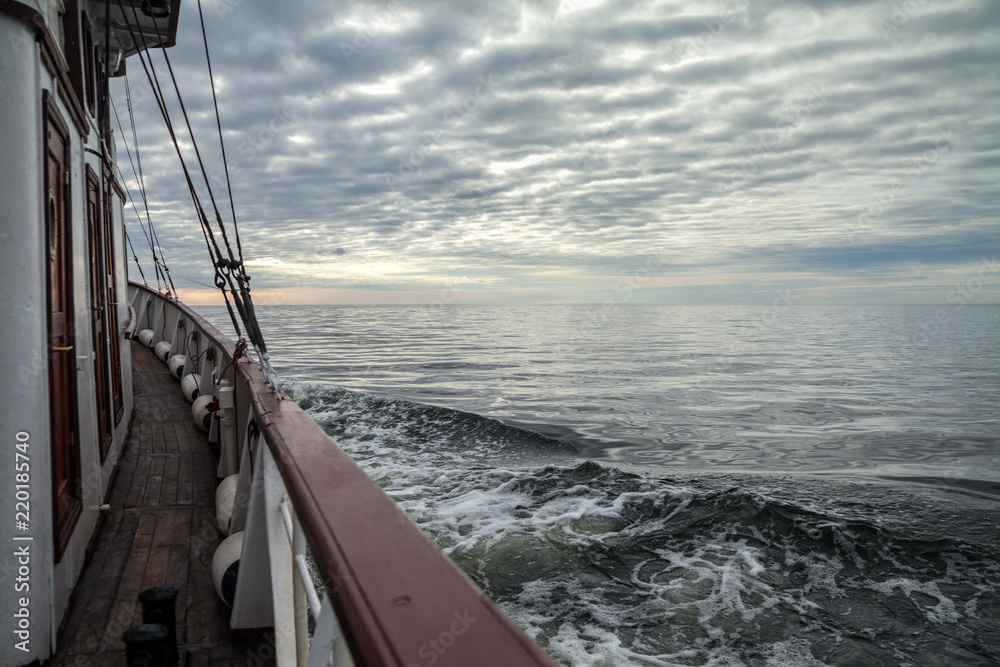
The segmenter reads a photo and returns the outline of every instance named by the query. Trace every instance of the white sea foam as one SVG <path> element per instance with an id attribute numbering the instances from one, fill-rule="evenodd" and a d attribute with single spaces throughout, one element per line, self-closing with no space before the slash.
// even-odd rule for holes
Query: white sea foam
<path id="1" fill-rule="evenodd" d="M 569 665 L 815 665 L 857 662 L 872 657 L 876 641 L 885 646 L 881 660 L 896 654 L 914 660 L 912 632 L 924 631 L 886 610 L 883 601 L 891 597 L 917 610 L 928 625 L 955 627 L 973 620 L 987 628 L 995 614 L 1000 565 L 989 559 L 972 563 L 958 550 L 921 557 L 845 491 L 839 507 L 835 497 L 806 496 L 799 503 L 787 489 L 766 481 L 756 490 L 727 478 L 715 483 L 666 481 L 563 458 L 544 466 L 525 447 L 550 447 L 545 438 L 473 416 L 434 409 L 425 413 L 412 404 L 325 388 L 313 391 L 311 413 L 425 531 L 517 621 L 557 659 Z"/>
<path id="2" fill-rule="evenodd" d="M 956 623 L 963 617 L 957 610 L 954 602 L 942 593 L 937 583 L 933 581 L 923 582 L 907 578 L 896 578 L 891 580 L 870 583 L 871 588 L 889 596 L 898 590 L 913 601 L 913 593 L 918 592 L 936 599 L 938 604 L 932 606 L 916 603 L 923 610 L 928 620 L 935 623 Z"/>

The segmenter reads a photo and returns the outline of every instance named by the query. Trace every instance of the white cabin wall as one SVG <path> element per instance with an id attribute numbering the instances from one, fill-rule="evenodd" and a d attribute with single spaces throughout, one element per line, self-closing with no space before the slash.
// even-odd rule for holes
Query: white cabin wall
<path id="1" fill-rule="evenodd" d="M 112 325 L 120 343 L 124 415 L 114 427 L 111 449 L 101 465 L 96 412 L 90 294 L 90 278 L 85 166 L 89 164 L 99 176 L 102 172 L 100 157 L 84 149 L 101 150 L 94 120 L 87 113 L 90 130 L 85 144 L 72 120 L 73 116 L 59 93 L 59 80 L 43 65 L 35 27 L 6 13 L 0 13 L 0 154 L 0 280 L 5 288 L 0 291 L 0 367 L 8 381 L 0 384 L 1 456 L 0 507 L 10 519 L 0 531 L 0 540 L 15 546 L 14 536 L 30 536 L 30 580 L 26 580 L 30 617 L 28 651 L 19 650 L 13 641 L 0 642 L 0 665 L 24 665 L 48 658 L 55 649 L 58 630 L 85 562 L 86 550 L 98 524 L 99 514 L 130 425 L 133 408 L 130 345 L 120 336 L 129 319 L 122 204 L 117 195 L 112 206 L 119 320 Z M 51 465 L 47 348 L 46 240 L 44 222 L 44 122 L 43 89 L 48 91 L 70 129 L 69 154 L 70 185 L 67 200 L 72 226 L 73 321 L 77 359 L 77 398 L 80 449 L 82 509 L 60 563 L 53 564 Z M 30 435 L 30 531 L 17 531 L 12 523 L 16 508 L 15 469 L 16 435 L 22 431 Z M 17 626 L 19 563 L 12 547 L 0 554 L 0 627 L 8 637 Z M 50 2 L 24 3 L 49 17 Z"/>
<path id="2" fill-rule="evenodd" d="M 0 384 L 1 457 L 0 502 L 4 518 L 0 536 L 5 546 L 0 557 L 0 612 L 5 638 L 0 644 L 0 665 L 23 665 L 49 656 L 56 627 L 52 618 L 53 541 L 52 534 L 48 391 L 46 307 L 43 216 L 42 96 L 40 82 L 47 74 L 41 64 L 34 29 L 19 20 L 0 13 L 0 153 L 0 270 L 4 287 L 0 292 L 0 370 L 6 380 Z M 29 433 L 30 479 L 30 530 L 15 530 L 15 489 L 16 433 Z M 18 650 L 12 633 L 20 596 L 29 597 L 29 651 Z M 29 580 L 18 574 L 19 564 L 14 545 L 30 547 Z M 32 536 L 31 542 L 15 542 L 14 537 Z"/>

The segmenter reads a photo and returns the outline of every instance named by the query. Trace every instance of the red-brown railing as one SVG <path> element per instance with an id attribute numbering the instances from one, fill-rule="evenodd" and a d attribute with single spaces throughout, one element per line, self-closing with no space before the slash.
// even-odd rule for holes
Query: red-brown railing
<path id="1" fill-rule="evenodd" d="M 131 283 L 130 302 L 137 312 L 138 329 L 154 329 L 157 339 L 170 341 L 174 352 L 188 354 L 194 340 L 199 353 L 212 348 L 212 355 L 202 354 L 203 374 L 212 368 L 217 381 L 227 379 L 235 389 L 235 423 L 242 427 L 254 420 L 267 447 L 253 452 L 252 429 L 237 428 L 235 447 L 241 461 L 256 455 L 256 474 L 265 478 L 267 465 L 276 468 L 288 498 L 294 511 L 285 514 L 284 523 L 292 533 L 290 520 L 303 531 L 325 591 L 322 611 L 312 610 L 317 623 L 308 659 L 302 654 L 303 637 L 292 638 L 293 647 L 284 652 L 278 647 L 278 657 L 295 653 L 294 644 L 299 644 L 299 664 L 328 664 L 339 633 L 320 628 L 332 611 L 346 645 L 339 654 L 349 653 L 355 664 L 454 667 L 514 667 L 555 664 L 550 657 L 461 571 L 369 476 L 294 402 L 269 390 L 258 365 L 244 358 L 231 365 L 235 344 L 190 308 L 148 288 Z M 295 623 L 279 610 L 272 615 L 277 642 L 288 642 L 279 629 Z M 275 608 L 292 593 L 275 589 L 271 595 Z M 211 380 L 202 376 L 203 394 L 212 389 Z M 261 513 L 278 511 L 262 502 Z M 273 496 L 253 487 L 252 495 Z M 324 645 L 316 646 L 321 633 L 326 639 Z M 245 591 L 255 582 L 242 582 Z M 251 506 L 246 521 L 254 520 Z M 241 576 L 252 569 L 241 566 Z"/>

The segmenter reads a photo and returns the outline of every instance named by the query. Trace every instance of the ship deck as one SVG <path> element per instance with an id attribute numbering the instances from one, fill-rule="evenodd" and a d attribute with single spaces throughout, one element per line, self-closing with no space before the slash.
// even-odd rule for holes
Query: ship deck
<path id="1" fill-rule="evenodd" d="M 58 651 L 46 664 L 59 667 L 74 665 L 125 665 L 125 647 L 120 638 L 125 629 L 142 622 L 137 594 L 146 588 L 161 585 L 173 586 L 179 590 L 176 607 L 178 645 L 187 655 L 187 665 L 273 665 L 273 646 L 265 640 L 253 642 L 229 641 L 228 608 L 217 598 L 211 578 L 212 555 L 221 538 L 215 520 L 214 499 L 216 462 L 205 435 L 196 428 L 178 383 L 148 349 L 133 340 L 131 344 L 134 390 L 134 417 L 111 491 L 109 508 L 59 633 Z"/>

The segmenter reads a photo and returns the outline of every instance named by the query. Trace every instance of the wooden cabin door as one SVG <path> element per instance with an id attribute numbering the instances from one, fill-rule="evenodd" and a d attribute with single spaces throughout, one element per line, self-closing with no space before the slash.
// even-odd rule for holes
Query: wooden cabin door
<path id="1" fill-rule="evenodd" d="M 118 193 L 113 187 L 114 181 L 111 170 L 104 168 L 104 217 L 103 232 L 106 287 L 106 306 L 111 374 L 112 404 L 115 425 L 120 423 L 124 414 L 123 390 L 120 339 L 116 277 L 117 265 L 115 261 L 114 244 L 114 225 L 115 213 L 113 193 Z"/>
<path id="2" fill-rule="evenodd" d="M 79 435 L 77 412 L 76 362 L 73 299 L 71 223 L 69 211 L 68 130 L 50 97 L 46 97 L 45 148 L 45 233 L 47 268 L 47 298 L 48 368 L 52 477 L 52 493 L 55 561 L 60 561 L 82 507 L 81 496 Z"/>
<path id="3" fill-rule="evenodd" d="M 103 258 L 104 244 L 102 238 L 103 227 L 101 220 L 100 184 L 96 175 L 88 165 L 86 169 L 89 264 L 90 284 L 91 327 L 94 350 L 95 397 L 98 425 L 98 438 L 102 463 L 105 458 L 112 442 L 112 431 L 109 393 L 108 340 L 106 320 L 107 284 L 106 268 Z"/>

